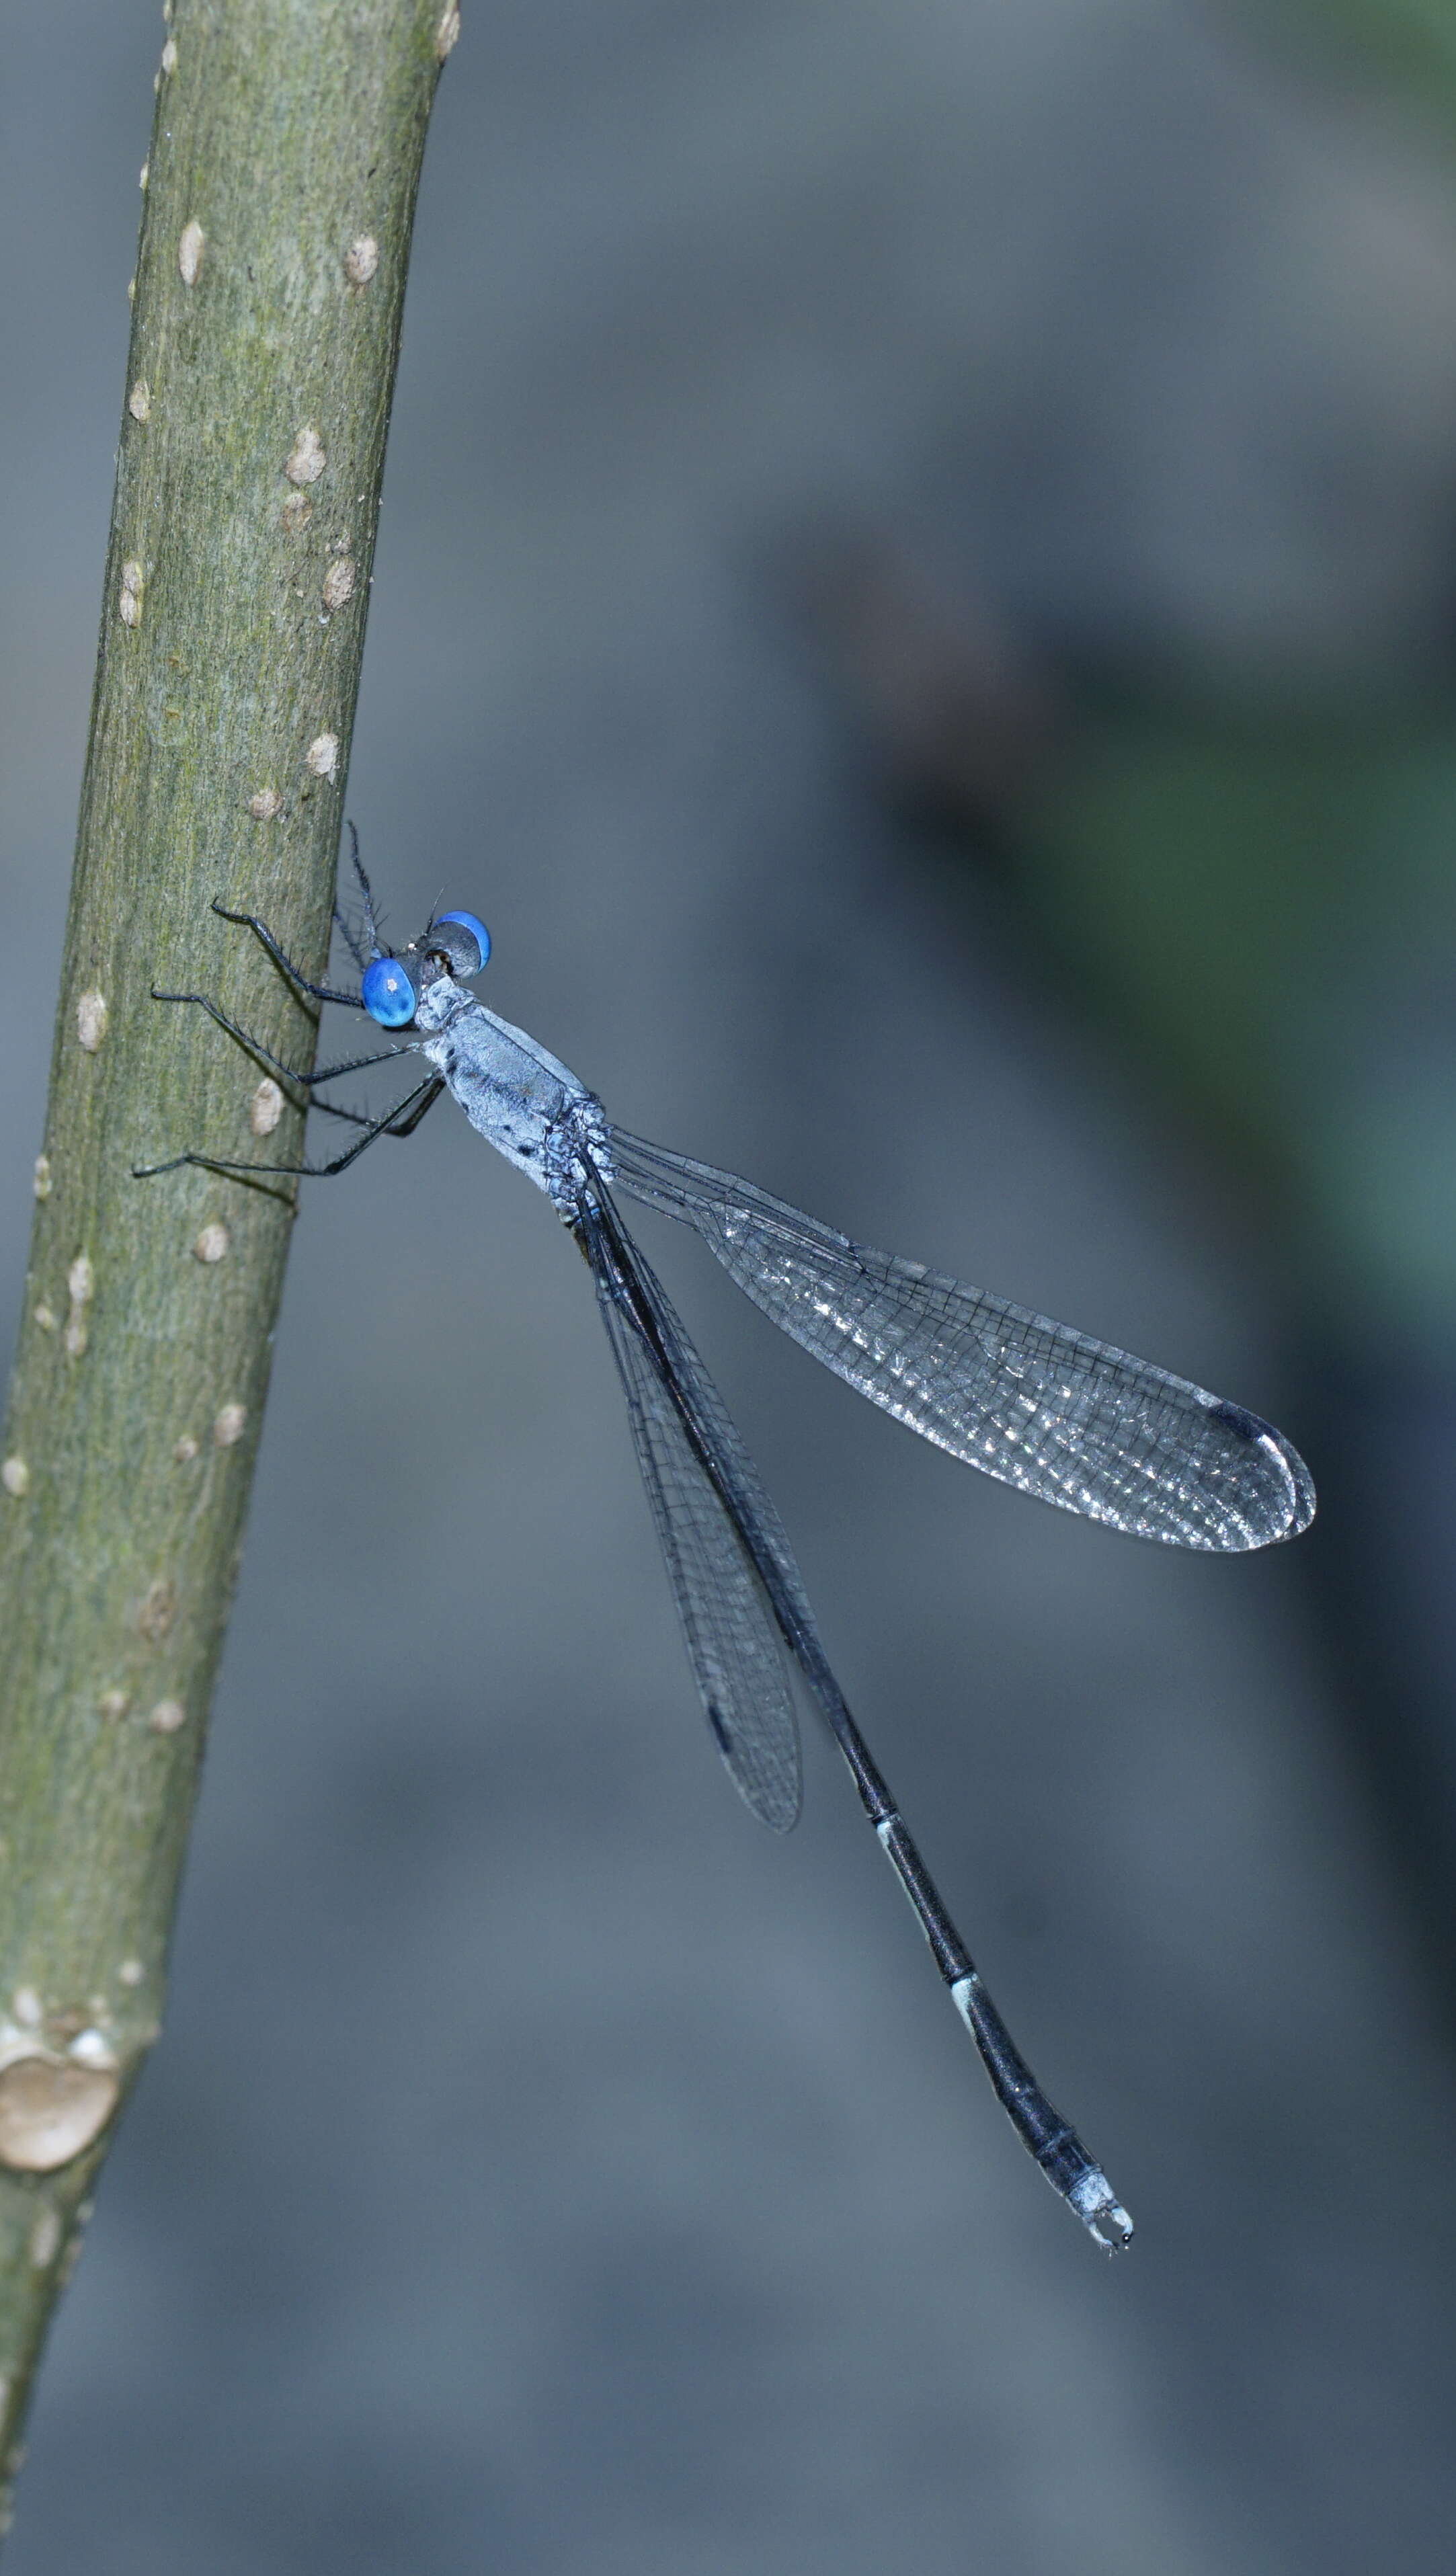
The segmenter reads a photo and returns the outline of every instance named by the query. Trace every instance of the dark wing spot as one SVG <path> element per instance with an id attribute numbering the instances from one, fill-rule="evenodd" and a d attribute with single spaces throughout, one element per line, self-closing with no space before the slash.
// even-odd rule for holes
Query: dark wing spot
<path id="1" fill-rule="evenodd" d="M 1252 1444 L 1265 1435 L 1274 1436 L 1272 1426 L 1245 1409 L 1227 1401 L 1221 1400 L 1208 1407 L 1210 1419 L 1219 1423 Z"/>

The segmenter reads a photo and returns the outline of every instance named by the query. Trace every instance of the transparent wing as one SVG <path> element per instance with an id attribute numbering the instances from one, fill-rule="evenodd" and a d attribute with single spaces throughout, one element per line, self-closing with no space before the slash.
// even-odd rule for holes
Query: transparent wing
<path id="1" fill-rule="evenodd" d="M 736 1176 L 681 1157 L 613 1128 L 610 1132 L 612 1177 L 626 1193 L 694 1226 L 735 1281 L 781 1328 L 864 1395 L 951 1454 L 1024 1491 L 1128 1533 L 1203 1550 L 1247 1550 L 1293 1535 L 1309 1523 L 1316 1503 L 1310 1474 L 1290 1444 L 1262 1419 L 1142 1360 L 952 1278 L 860 1245 Z"/>
<path id="2" fill-rule="evenodd" d="M 580 1209 L 582 1235 L 627 1403 L 635 1446 L 705 1713 L 730 1776 L 751 1809 L 776 1831 L 788 1830 L 797 1820 L 801 1799 L 799 1739 L 784 1642 L 754 1556 L 755 1544 L 787 1600 L 792 1619 L 812 1633 L 813 1621 L 788 1541 L 709 1378 L 662 1289 L 603 1195 Z"/>

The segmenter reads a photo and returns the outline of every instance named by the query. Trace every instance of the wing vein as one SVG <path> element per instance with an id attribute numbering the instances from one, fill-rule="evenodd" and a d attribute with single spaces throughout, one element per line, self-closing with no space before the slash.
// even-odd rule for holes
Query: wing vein
<path id="1" fill-rule="evenodd" d="M 1289 1443 L 1265 1421 L 1152 1363 L 948 1276 L 861 1245 L 732 1174 L 689 1160 L 613 1128 L 609 1139 L 614 1176 L 624 1192 L 695 1227 L 738 1286 L 783 1330 L 868 1399 L 959 1459 L 1025 1492 L 1128 1533 L 1197 1549 L 1244 1551 L 1294 1534 L 1312 1518 L 1315 1497 L 1307 1469 Z"/>

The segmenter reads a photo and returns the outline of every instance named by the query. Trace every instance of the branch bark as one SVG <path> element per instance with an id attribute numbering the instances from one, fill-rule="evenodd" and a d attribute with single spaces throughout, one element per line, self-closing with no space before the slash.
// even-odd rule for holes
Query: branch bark
<path id="1" fill-rule="evenodd" d="M 255 943 L 215 920 L 211 899 L 261 912 L 314 973 L 323 964 L 417 180 L 437 73 L 460 27 L 454 0 L 173 0 L 159 70 L 96 680 L 29 1273 L 0 1472 L 0 2330 L 0 2450 L 7 2490 L 33 2371 L 118 2110 L 159 2027 L 168 1941 L 210 1694 L 236 1572 L 293 1209 L 291 1185 L 235 1186 L 193 1169 L 142 1183 L 130 1170 L 206 1138 L 219 1151 L 295 1154 L 301 1117 L 203 1014 L 154 1003 L 150 986 L 215 992 L 287 1063 L 311 1063 L 314 1025 Z"/>

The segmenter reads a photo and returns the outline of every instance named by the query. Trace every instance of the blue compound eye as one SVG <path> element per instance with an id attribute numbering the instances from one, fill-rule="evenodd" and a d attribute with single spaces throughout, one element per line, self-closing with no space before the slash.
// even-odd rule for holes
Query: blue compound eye
<path id="1" fill-rule="evenodd" d="M 361 978 L 360 996 L 366 1010 L 376 1023 L 387 1028 L 401 1028 L 415 1018 L 418 997 L 414 986 L 400 961 L 392 957 L 377 957 L 365 969 Z"/>
<path id="2" fill-rule="evenodd" d="M 451 910 L 437 916 L 431 928 L 438 929 L 450 924 L 475 942 L 479 954 L 475 963 L 468 962 L 463 955 L 453 969 L 457 976 L 468 978 L 480 972 L 488 961 L 491 951 L 490 935 L 484 923 L 472 913 L 462 910 Z"/>

